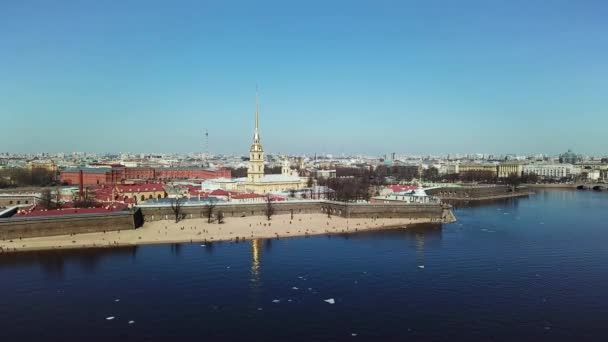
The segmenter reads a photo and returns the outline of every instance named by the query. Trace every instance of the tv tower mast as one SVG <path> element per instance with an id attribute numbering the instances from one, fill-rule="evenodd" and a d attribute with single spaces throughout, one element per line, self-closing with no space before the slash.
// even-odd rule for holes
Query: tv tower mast
<path id="1" fill-rule="evenodd" d="M 208 137 L 209 137 L 208 131 L 206 128 L 204 131 L 204 138 L 203 142 L 204 146 L 203 145 L 204 151 L 201 156 L 201 159 L 203 163 L 209 158 L 209 141 Z"/>

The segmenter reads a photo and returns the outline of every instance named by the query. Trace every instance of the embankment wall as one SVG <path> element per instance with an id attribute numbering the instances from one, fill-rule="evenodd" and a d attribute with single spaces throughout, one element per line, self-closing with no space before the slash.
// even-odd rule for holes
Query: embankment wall
<path id="1" fill-rule="evenodd" d="M 140 210 L 133 211 L 125 211 L 96 214 L 86 214 L 38 217 L 14 217 L 6 219 L 0 219 L 0 240 L 10 240 L 22 238 L 75 234 L 80 233 L 89 233 L 105 231 L 114 231 L 132 229 L 139 227 L 143 223 Z"/>
<path id="2" fill-rule="evenodd" d="M 475 201 L 505 198 L 528 196 L 530 193 L 528 189 L 524 187 L 520 187 L 513 189 L 512 187 L 504 185 L 497 185 L 495 186 L 472 186 L 454 187 L 438 188 L 427 190 L 427 194 L 441 198 L 443 200 L 452 200 Z"/>
<path id="3" fill-rule="evenodd" d="M 320 213 L 348 218 L 428 218 L 430 222 L 453 222 L 453 216 L 450 206 L 437 204 L 361 203 L 348 203 L 328 201 L 312 201 L 308 202 L 276 202 L 271 204 L 275 215 L 291 215 Z M 251 204 L 217 204 L 213 210 L 214 216 L 221 211 L 225 217 L 266 216 L 267 203 L 253 203 Z M 144 221 L 168 220 L 175 219 L 175 214 L 172 208 L 167 206 L 147 206 L 141 208 Z M 181 208 L 182 219 L 206 217 L 208 209 L 204 206 L 185 206 Z"/>

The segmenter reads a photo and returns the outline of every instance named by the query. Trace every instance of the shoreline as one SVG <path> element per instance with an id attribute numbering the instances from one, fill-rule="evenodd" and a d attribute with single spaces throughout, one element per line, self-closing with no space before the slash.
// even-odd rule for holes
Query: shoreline
<path id="1" fill-rule="evenodd" d="M 105 232 L 50 236 L 0 241 L 0 254 L 16 253 L 30 251 L 95 248 L 127 247 L 141 245 L 185 243 L 204 243 L 222 241 L 241 241 L 255 239 L 301 237 L 328 234 L 351 234 L 361 232 L 386 229 L 407 229 L 410 225 L 429 224 L 441 224 L 446 223 L 427 218 L 345 218 L 337 216 L 329 216 L 320 214 L 303 214 L 295 215 L 292 221 L 289 215 L 276 215 L 268 222 L 265 217 L 257 216 L 227 218 L 223 224 L 214 223 L 207 223 L 207 219 L 203 218 L 186 219 L 177 223 L 169 220 L 163 220 L 148 222 L 142 227 L 134 230 L 110 231 Z"/>
<path id="2" fill-rule="evenodd" d="M 527 191 L 525 192 L 520 192 L 504 194 L 496 195 L 492 196 L 476 197 L 442 197 L 442 201 L 446 201 L 447 203 L 456 202 L 474 202 L 489 201 L 505 199 L 514 198 L 527 197 L 536 193 L 532 191 Z"/>

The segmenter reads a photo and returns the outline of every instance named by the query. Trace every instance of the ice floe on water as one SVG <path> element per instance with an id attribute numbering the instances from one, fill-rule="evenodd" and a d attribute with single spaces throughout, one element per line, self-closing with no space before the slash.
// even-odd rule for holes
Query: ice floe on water
<path id="1" fill-rule="evenodd" d="M 424 269 L 426 267 L 423 265 L 418 265 L 419 270 L 420 269 Z"/>
<path id="2" fill-rule="evenodd" d="M 332 298 L 328 298 L 330 299 L 325 299 L 324 301 L 330 304 L 335 304 L 335 300 Z"/>
<path id="3" fill-rule="evenodd" d="M 290 288 L 293 290 L 299 290 L 299 288 L 294 286 L 295 287 Z"/>
<path id="4" fill-rule="evenodd" d="M 116 318 L 113 316 L 108 316 L 110 317 L 106 317 L 106 320 L 110 321 L 108 320 L 113 320 Z"/>
<path id="5" fill-rule="evenodd" d="M 135 321 L 134 320 L 130 320 L 129 322 L 128 320 L 128 324 L 130 324 L 130 325 L 135 323 Z"/>
<path id="6" fill-rule="evenodd" d="M 120 302 L 120 299 L 115 299 L 114 302 Z"/>
<path id="7" fill-rule="evenodd" d="M 274 303 L 278 303 L 281 301 L 279 299 L 275 299 L 271 301 Z"/>

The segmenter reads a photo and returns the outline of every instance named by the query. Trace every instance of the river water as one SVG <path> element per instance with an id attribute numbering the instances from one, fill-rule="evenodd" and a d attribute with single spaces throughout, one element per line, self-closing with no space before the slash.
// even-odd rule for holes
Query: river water
<path id="1" fill-rule="evenodd" d="M 608 338 L 608 193 L 573 191 L 541 191 L 530 197 L 455 209 L 458 222 L 446 225 L 342 235 L 250 241 L 233 243 L 159 245 L 128 248 L 29 253 L 0 256 L 0 335 L 3 340 L 92 341 L 113 339 L 146 340 L 251 341 L 264 340 L 291 341 L 317 341 L 492 340 L 496 341 L 533 340 L 570 341 L 574 339 L 600 341 Z"/>

